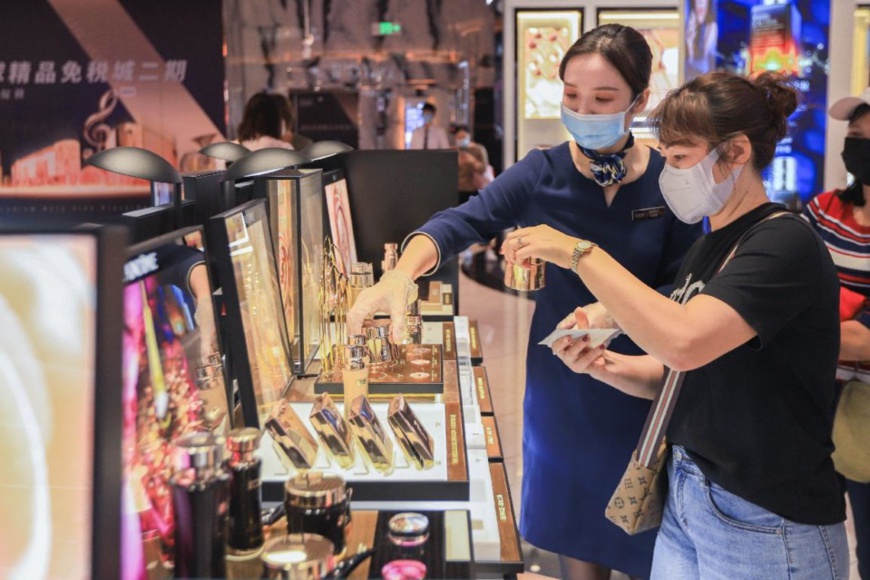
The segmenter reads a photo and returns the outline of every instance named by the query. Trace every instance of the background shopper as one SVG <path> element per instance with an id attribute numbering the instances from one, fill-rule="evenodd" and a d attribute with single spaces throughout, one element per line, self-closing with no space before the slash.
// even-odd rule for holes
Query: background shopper
<path id="1" fill-rule="evenodd" d="M 275 147 L 293 149 L 292 145 L 283 139 L 284 135 L 290 128 L 287 124 L 284 106 L 279 99 L 288 100 L 282 95 L 275 96 L 268 93 L 262 92 L 253 95 L 246 104 L 242 119 L 237 130 L 237 138 L 240 144 L 253 151 L 268 147 Z"/>
<path id="2" fill-rule="evenodd" d="M 417 291 L 413 279 L 436 270 L 439 263 L 474 243 L 484 242 L 508 227 L 546 224 L 591 240 L 606 248 L 645 284 L 656 286 L 671 282 L 688 246 L 701 234 L 700 226 L 681 224 L 665 207 L 657 182 L 664 162 L 657 152 L 634 142 L 629 130 L 633 117 L 647 105 L 652 52 L 641 34 L 629 27 L 609 23 L 586 33 L 568 50 L 560 66 L 560 76 L 563 81 L 562 119 L 574 139 L 551 149 L 532 151 L 465 204 L 439 213 L 409 237 L 397 267 L 359 297 L 348 317 L 349 333 L 359 332 L 363 319 L 377 311 L 391 312 L 394 336 L 399 337 L 406 304 Z M 637 440 L 651 403 L 609 388 L 587 375 L 578 375 L 554 361 L 549 352 L 536 344 L 576 307 L 595 300 L 584 284 L 572 273 L 547 264 L 547 286 L 538 292 L 529 338 L 524 409 L 522 511 L 520 526 L 523 537 L 535 546 L 560 554 L 563 579 L 605 579 L 613 567 L 634 576 L 648 576 L 655 532 L 630 537 L 604 519 L 604 509 Z M 639 349 L 624 336 L 611 343 L 616 352 L 639 354 Z M 593 318 L 603 325 L 607 324 L 598 306 L 589 308 Z"/>
<path id="3" fill-rule="evenodd" d="M 422 107 L 422 113 L 424 124 L 413 131 L 410 143 L 410 149 L 447 149 L 451 148 L 447 133 L 444 127 L 435 124 L 434 120 L 437 112 L 435 105 L 431 103 L 425 103 Z"/>
<path id="4" fill-rule="evenodd" d="M 866 203 L 870 195 L 870 88 L 866 88 L 860 96 L 840 99 L 829 110 L 831 118 L 849 122 L 842 155 L 846 168 L 855 178 L 853 184 L 843 190 L 825 192 L 812 199 L 802 213 L 827 245 L 837 269 L 841 285 L 841 324 L 838 379 L 848 380 L 856 376 L 857 361 L 870 361 L 870 313 L 866 299 L 870 294 L 870 206 Z M 870 484 L 856 482 L 846 479 L 854 523 L 859 576 L 870 580 Z M 870 384 L 870 368 L 857 374 L 858 379 Z"/>
<path id="5" fill-rule="evenodd" d="M 636 358 L 560 338 L 552 350 L 573 370 L 587 373 L 630 395 L 652 397 L 658 392 L 665 366 L 686 373 L 666 435 L 673 448 L 668 466 L 669 494 L 656 543 L 652 574 L 653 579 L 799 579 L 848 578 L 849 571 L 844 498 L 831 457 L 833 382 L 839 343 L 838 301 L 839 285 L 829 252 L 809 224 L 769 201 L 760 174 L 771 161 L 778 141 L 787 134 L 787 119 L 797 106 L 796 92 L 779 77 L 768 72 L 751 81 L 727 72 L 703 74 L 667 96 L 651 117 L 667 163 L 660 177 L 661 193 L 678 218 L 692 224 L 709 215 L 711 232 L 692 247 L 678 274 L 670 301 L 647 287 L 600 246 L 579 256 L 582 241 L 543 225 L 512 232 L 505 241 L 506 256 L 512 263 L 536 256 L 575 271 L 624 331 L 650 354 Z M 720 265 L 739 242 L 733 257 L 719 273 Z"/>

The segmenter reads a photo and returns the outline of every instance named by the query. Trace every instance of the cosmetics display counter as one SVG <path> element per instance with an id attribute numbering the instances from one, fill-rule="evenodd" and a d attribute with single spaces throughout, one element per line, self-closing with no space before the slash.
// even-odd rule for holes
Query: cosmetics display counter
<path id="1" fill-rule="evenodd" d="M 362 580 L 386 577 L 392 563 L 410 560 L 421 562 L 425 570 L 425 578 L 432 580 L 450 580 L 474 578 L 473 547 L 471 543 L 471 520 L 468 510 L 449 508 L 445 509 L 435 506 L 428 509 L 411 513 L 394 510 L 352 510 L 351 520 L 346 537 L 346 550 L 342 556 L 349 560 L 357 556 L 361 561 L 346 577 L 352 579 Z M 259 554 L 238 558 L 229 558 L 227 568 L 228 578 L 257 578 L 263 570 Z M 390 522 L 401 518 L 422 520 L 425 527 L 421 530 L 406 531 L 399 546 L 391 532 Z M 282 519 L 266 530 L 266 540 L 286 534 L 286 520 Z"/>
<path id="2" fill-rule="evenodd" d="M 318 453 L 314 469 L 341 475 L 354 490 L 354 501 L 369 501 L 403 500 L 412 501 L 465 501 L 469 499 L 469 473 L 467 460 L 462 407 L 459 403 L 458 384 L 455 361 L 444 361 L 444 394 L 439 396 L 408 398 L 407 403 L 433 441 L 434 457 L 433 466 L 419 470 L 403 456 L 397 444 L 393 446 L 394 468 L 387 476 L 366 464 L 361 453 L 357 453 L 353 465 L 343 468 L 322 449 Z M 265 501 L 280 501 L 283 496 L 283 484 L 294 470 L 281 460 L 268 432 L 264 432 L 260 448 L 263 462 L 263 497 Z M 301 379 L 294 382 L 288 394 L 290 403 L 312 436 L 317 436 L 308 419 L 313 403 L 315 382 L 311 379 Z M 387 404 L 373 394 L 371 406 L 382 425 L 388 425 Z M 387 437 L 396 437 L 388 432 Z"/>
<path id="3" fill-rule="evenodd" d="M 452 322 L 427 321 L 423 323 L 423 344 L 443 344 L 445 366 L 453 364 L 458 377 L 459 388 L 458 392 L 462 410 L 470 485 L 470 496 L 467 502 L 443 502 L 438 507 L 466 509 L 470 512 L 475 565 L 475 577 L 510 577 L 523 571 L 524 566 L 510 490 L 504 465 L 493 455 L 500 455 L 500 442 L 492 411 L 491 399 L 483 368 L 472 366 L 472 344 L 476 345 L 473 353 L 482 361 L 476 321 L 469 321 L 467 317 L 454 317 Z M 431 508 L 432 503 L 412 502 L 353 502 L 356 509 L 396 509 L 423 510 Z M 495 443 L 498 453 L 488 439 Z"/>
<path id="4" fill-rule="evenodd" d="M 466 512 L 474 563 L 474 574 L 448 577 L 497 577 L 513 575 L 524 570 L 516 523 L 497 430 L 484 370 L 471 364 L 472 329 L 477 325 L 465 317 L 455 317 L 452 322 L 423 322 L 423 343 L 442 345 L 444 388 L 443 394 L 409 396 L 406 401 L 433 440 L 435 460 L 430 468 L 421 470 L 411 465 L 394 447 L 394 469 L 387 476 L 365 464 L 359 452 L 352 465 L 343 468 L 321 448 L 314 465 L 315 470 L 341 475 L 352 490 L 353 527 L 348 545 L 352 551 L 361 542 L 371 547 L 372 541 L 354 536 L 374 529 L 379 513 L 402 511 L 425 512 L 434 510 Z M 280 459 L 281 451 L 275 448 L 268 432 L 264 430 L 261 446 L 263 498 L 266 503 L 281 502 L 284 492 L 284 484 L 294 473 L 294 468 Z M 315 398 L 316 379 L 302 378 L 294 381 L 285 397 L 311 435 L 317 437 L 308 417 Z M 381 423 L 387 425 L 387 397 L 370 394 L 372 408 Z M 358 571 L 352 577 L 365 578 L 368 572 Z M 336 395 L 336 406 L 342 408 L 341 395 Z"/>

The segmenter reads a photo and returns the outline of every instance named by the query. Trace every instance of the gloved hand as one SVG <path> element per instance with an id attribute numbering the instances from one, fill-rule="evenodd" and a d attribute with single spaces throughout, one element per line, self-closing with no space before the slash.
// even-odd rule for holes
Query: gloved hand
<path id="1" fill-rule="evenodd" d="M 407 273 L 397 270 L 389 270 L 382 275 L 378 283 L 362 291 L 347 315 L 347 328 L 348 336 L 361 333 L 363 322 L 371 318 L 378 312 L 388 312 L 391 319 L 391 337 L 394 344 L 400 344 L 405 325 L 406 306 L 417 299 L 418 286 Z"/>

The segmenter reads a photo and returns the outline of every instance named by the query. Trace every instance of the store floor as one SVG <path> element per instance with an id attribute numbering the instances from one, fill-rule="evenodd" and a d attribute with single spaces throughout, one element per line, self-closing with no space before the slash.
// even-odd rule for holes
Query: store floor
<path id="1" fill-rule="evenodd" d="M 522 471 L 522 404 L 524 391 L 525 359 L 530 323 L 535 304 L 533 299 L 503 291 L 501 286 L 502 272 L 497 257 L 482 251 L 466 255 L 459 281 L 460 313 L 478 321 L 483 354 L 503 450 L 515 511 L 522 518 L 520 495 Z M 522 543 L 527 573 L 519 576 L 521 580 L 560 577 L 557 556 Z M 850 546 L 854 555 L 854 533 L 851 522 L 847 522 Z M 851 579 L 858 580 L 857 564 L 852 556 Z M 628 577 L 615 572 L 610 580 L 624 580 Z"/>

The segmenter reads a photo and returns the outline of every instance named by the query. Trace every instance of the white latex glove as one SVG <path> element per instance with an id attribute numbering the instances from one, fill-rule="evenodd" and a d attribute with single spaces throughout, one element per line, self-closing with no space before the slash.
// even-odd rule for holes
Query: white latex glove
<path id="1" fill-rule="evenodd" d="M 400 344 L 405 325 L 406 306 L 417 299 L 418 286 L 407 273 L 397 270 L 389 270 L 382 275 L 378 283 L 362 291 L 347 315 L 347 326 L 348 336 L 361 333 L 363 322 L 371 318 L 378 312 L 388 312 L 391 320 L 391 336 L 394 344 Z"/>

